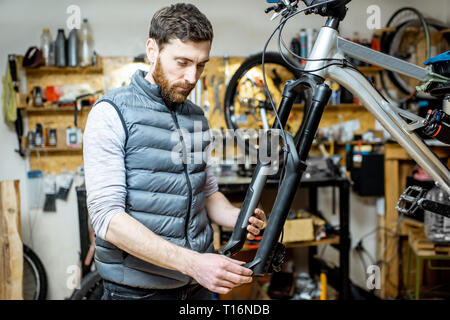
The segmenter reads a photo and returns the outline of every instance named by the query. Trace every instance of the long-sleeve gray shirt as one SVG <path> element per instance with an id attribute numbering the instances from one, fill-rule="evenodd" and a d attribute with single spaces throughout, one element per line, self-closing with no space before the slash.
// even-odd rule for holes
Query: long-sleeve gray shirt
<path id="1" fill-rule="evenodd" d="M 100 102 L 90 111 L 86 125 L 83 138 L 83 152 L 88 211 L 96 236 L 105 239 L 107 228 L 112 217 L 117 213 L 125 211 L 126 187 L 125 166 L 124 162 L 125 152 L 125 132 L 120 119 L 116 111 L 113 106 L 106 102 Z M 206 181 L 204 188 L 205 198 L 218 191 L 218 185 L 211 166 L 211 147 L 208 147 L 207 152 Z"/>

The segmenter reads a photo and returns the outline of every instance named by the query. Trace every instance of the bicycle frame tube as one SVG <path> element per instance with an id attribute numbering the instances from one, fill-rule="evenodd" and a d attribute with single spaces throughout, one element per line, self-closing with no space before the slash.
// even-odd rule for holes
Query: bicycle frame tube
<path id="1" fill-rule="evenodd" d="M 405 121 L 400 117 L 400 113 L 407 113 L 391 105 L 382 97 L 368 80 L 356 70 L 339 66 L 331 66 L 322 70 L 312 73 L 325 78 L 329 77 L 342 85 L 360 100 L 364 106 L 405 150 L 430 176 L 437 184 L 447 192 L 450 192 L 450 172 Z M 343 59 L 345 54 L 385 68 L 424 81 L 428 76 L 428 71 L 425 69 L 373 50 L 340 38 L 337 31 L 328 27 L 322 27 L 309 59 L 319 59 L 326 58 Z M 313 70 L 320 68 L 329 63 L 328 61 L 311 61 L 306 64 L 305 70 Z"/>
<path id="2" fill-rule="evenodd" d="M 450 192 L 450 175 L 449 171 L 436 156 L 418 136 L 416 133 L 407 131 L 402 123 L 404 120 L 399 117 L 396 113 L 390 110 L 390 106 L 373 87 L 367 79 L 356 71 L 333 66 L 329 68 L 329 77 L 344 86 L 358 98 L 366 108 L 405 150 L 446 192 Z"/>

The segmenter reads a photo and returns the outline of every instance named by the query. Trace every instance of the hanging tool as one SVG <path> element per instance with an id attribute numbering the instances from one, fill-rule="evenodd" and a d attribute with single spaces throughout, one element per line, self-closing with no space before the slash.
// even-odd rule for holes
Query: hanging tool
<path id="1" fill-rule="evenodd" d="M 20 108 L 16 107 L 17 119 L 16 117 L 15 125 L 15 129 L 17 134 L 19 147 L 20 148 L 16 149 L 14 150 L 19 153 L 21 157 L 22 157 L 26 156 L 22 148 L 23 125 L 23 121 L 21 112 Z M 16 60 L 15 55 L 9 53 L 8 57 L 9 69 L 11 77 L 13 83 L 13 87 L 15 92 L 18 92 L 18 84 L 17 71 Z"/>
<path id="2" fill-rule="evenodd" d="M 204 91 L 204 99 L 203 108 L 205 116 L 209 121 L 209 113 L 210 107 L 208 95 L 208 89 L 207 91 L 208 85 L 206 75 L 203 79 L 202 83 L 204 87 L 203 89 Z"/>
<path id="3" fill-rule="evenodd" d="M 227 85 L 229 81 L 229 69 L 228 71 L 229 65 L 229 57 L 228 55 L 224 55 L 223 58 L 224 76 L 224 83 Z"/>
<path id="4" fill-rule="evenodd" d="M 92 105 L 95 103 L 96 99 L 96 95 L 103 93 L 103 90 L 99 90 L 94 92 L 80 95 L 75 98 L 74 117 L 74 126 L 77 127 L 77 122 L 78 112 L 82 110 L 83 103 L 84 101 L 88 101 L 88 105 Z"/>
<path id="5" fill-rule="evenodd" d="M 202 82 L 200 78 L 197 82 L 195 89 L 196 91 L 196 99 L 195 103 L 196 105 L 201 106 L 202 102 L 201 103 L 202 91 Z"/>
<path id="6" fill-rule="evenodd" d="M 218 110 L 220 115 L 224 113 L 223 112 L 220 101 L 220 95 L 219 88 L 224 82 L 224 80 L 222 79 L 218 80 L 214 85 L 214 82 L 215 76 L 213 75 L 211 79 L 211 83 L 213 84 L 215 92 L 215 106 L 212 112 L 213 114 Z"/>

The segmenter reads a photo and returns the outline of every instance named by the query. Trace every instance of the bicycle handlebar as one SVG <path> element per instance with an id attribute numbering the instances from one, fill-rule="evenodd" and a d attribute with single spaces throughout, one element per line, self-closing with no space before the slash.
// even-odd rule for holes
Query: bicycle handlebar
<path id="1" fill-rule="evenodd" d="M 346 5 L 352 0 L 336 0 L 332 1 L 328 0 L 301 0 L 306 4 L 307 8 L 313 6 L 313 8 L 305 11 L 305 14 L 312 14 L 310 13 L 318 14 L 325 17 L 334 17 L 342 21 L 346 14 L 347 10 Z M 266 0 L 266 3 L 277 4 L 265 10 L 266 14 L 267 13 L 273 10 L 277 13 L 283 11 L 288 8 L 288 12 L 297 7 L 298 0 Z"/>

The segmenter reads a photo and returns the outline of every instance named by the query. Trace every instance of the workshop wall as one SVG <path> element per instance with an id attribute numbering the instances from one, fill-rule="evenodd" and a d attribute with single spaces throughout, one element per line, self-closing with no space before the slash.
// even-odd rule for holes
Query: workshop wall
<path id="1" fill-rule="evenodd" d="M 28 47 L 39 44 L 42 28 L 49 27 L 55 37 L 57 28 L 65 26 L 68 15 L 66 11 L 67 7 L 74 4 L 80 6 L 82 17 L 87 17 L 93 29 L 96 51 L 102 56 L 135 56 L 144 52 L 150 19 L 154 12 L 161 7 L 179 1 L 155 0 L 150 1 L 136 0 L 104 0 L 62 1 L 42 0 L 38 1 L 26 0 L 17 1 L 3 0 L 0 5 L 0 67 L 4 70 L 8 53 L 24 54 Z M 69 296 L 72 290 L 66 286 L 73 276 L 72 266 L 77 265 L 79 245 L 76 194 L 72 188 L 67 202 L 58 201 L 58 212 L 52 213 L 34 212 L 30 214 L 28 209 L 26 183 L 27 162 L 14 151 L 17 147 L 17 139 L 14 128 L 6 125 L 1 111 L 0 122 L 0 147 L 1 153 L 0 180 L 20 179 L 21 183 L 21 204 L 23 241 L 31 246 L 40 257 L 47 271 L 49 282 L 48 299 L 63 299 Z M 266 5 L 265 0 L 188 0 L 196 5 L 210 18 L 214 28 L 215 36 L 211 56 L 220 56 L 227 54 L 231 56 L 246 56 L 261 50 L 276 23 L 263 12 Z M 385 25 L 391 14 L 398 8 L 406 6 L 416 7 L 426 14 L 450 23 L 450 5 L 447 0 L 434 0 L 426 2 L 421 0 L 358 0 L 351 3 L 347 19 L 342 26 L 342 36 L 351 36 L 356 29 L 362 37 L 369 37 L 373 32 L 366 27 L 367 14 L 366 10 L 369 5 L 378 4 L 381 9 L 381 26 Z M 351 229 L 353 240 L 369 232 L 376 226 L 375 199 L 364 200 L 352 195 L 351 204 Z M 319 28 L 323 23 L 323 19 L 315 16 L 300 16 L 285 28 L 285 39 L 289 39 L 297 33 L 300 28 L 309 27 Z M 355 277 L 352 271 L 352 279 L 361 286 L 365 286 L 365 277 L 360 273 Z M 375 240 L 365 243 L 369 252 L 375 255 Z M 351 270 L 359 269 L 358 260 L 352 259 Z M 30 228 L 33 224 L 33 240 L 30 236 Z M 321 208 L 325 213 L 330 208 Z M 323 202 L 326 207 L 329 202 Z"/>

